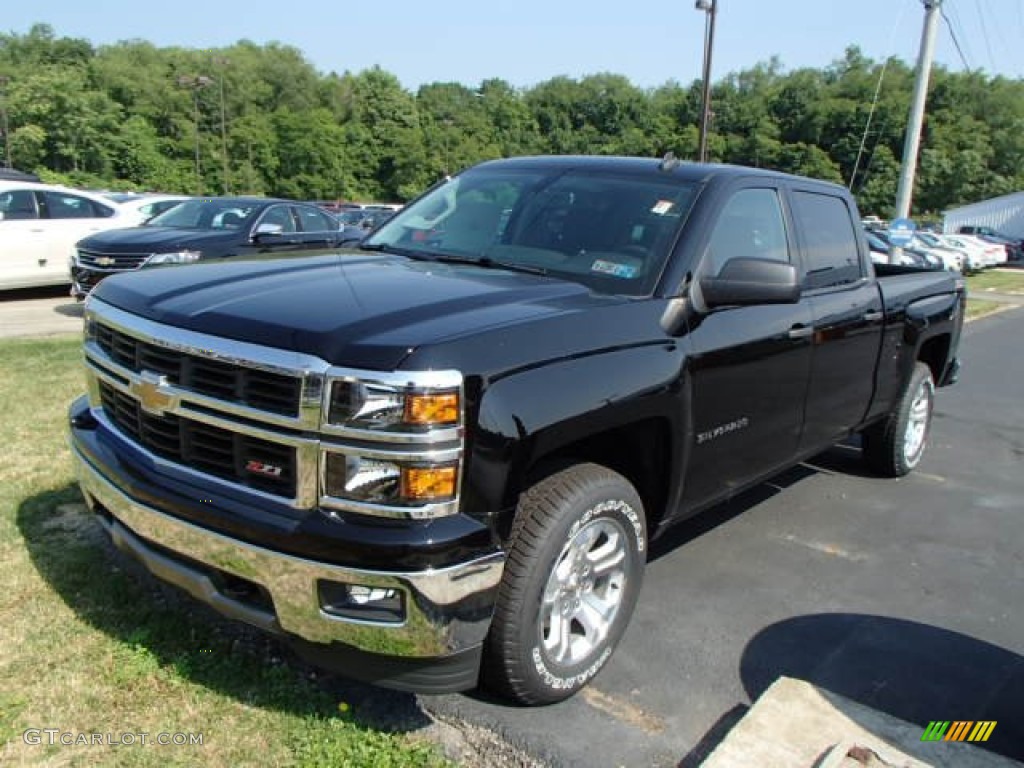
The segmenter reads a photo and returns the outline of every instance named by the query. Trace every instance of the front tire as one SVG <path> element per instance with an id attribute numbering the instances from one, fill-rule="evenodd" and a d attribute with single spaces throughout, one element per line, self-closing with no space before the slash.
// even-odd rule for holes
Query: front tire
<path id="1" fill-rule="evenodd" d="M 483 679 L 487 686 L 523 704 L 536 705 L 567 699 L 584 686 L 604 666 L 624 632 L 640 591 L 646 556 L 646 525 L 642 503 L 634 487 L 618 473 L 596 464 L 578 464 L 548 476 L 521 495 L 510 540 L 510 548 L 484 656 Z"/>
<path id="2" fill-rule="evenodd" d="M 888 418 L 864 431 L 862 436 L 864 457 L 870 467 L 880 474 L 891 477 L 902 477 L 917 467 L 925 451 L 934 407 L 935 386 L 930 368 L 922 362 L 917 362 L 907 386 L 896 407 Z"/>

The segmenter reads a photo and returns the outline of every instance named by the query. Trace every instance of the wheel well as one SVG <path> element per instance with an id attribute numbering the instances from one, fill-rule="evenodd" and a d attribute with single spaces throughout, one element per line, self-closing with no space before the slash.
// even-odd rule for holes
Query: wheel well
<path id="1" fill-rule="evenodd" d="M 951 343 L 951 338 L 947 333 L 930 339 L 923 343 L 918 355 L 918 360 L 928 365 L 931 370 L 933 378 L 937 384 L 941 379 Z"/>
<path id="2" fill-rule="evenodd" d="M 669 425 L 665 420 L 652 418 L 587 437 L 562 447 L 536 460 L 526 473 L 523 490 L 547 476 L 574 463 L 590 462 L 604 466 L 624 476 L 636 489 L 643 503 L 649 531 L 653 533 L 664 514 L 670 476 L 670 458 Z"/>

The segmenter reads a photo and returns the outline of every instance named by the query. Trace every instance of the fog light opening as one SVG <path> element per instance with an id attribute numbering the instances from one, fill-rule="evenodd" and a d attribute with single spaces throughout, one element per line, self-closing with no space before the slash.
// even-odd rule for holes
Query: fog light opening
<path id="1" fill-rule="evenodd" d="M 403 624 L 406 618 L 404 592 L 397 588 L 343 583 L 324 580 L 319 580 L 317 584 L 319 602 L 321 610 L 329 616 L 360 621 L 376 623 Z"/>

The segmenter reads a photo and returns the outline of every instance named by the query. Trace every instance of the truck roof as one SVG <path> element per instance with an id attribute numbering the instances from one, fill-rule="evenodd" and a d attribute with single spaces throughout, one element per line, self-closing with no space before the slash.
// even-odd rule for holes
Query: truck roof
<path id="1" fill-rule="evenodd" d="M 748 177 L 753 175 L 776 179 L 781 178 L 819 183 L 837 189 L 846 190 L 843 186 L 827 181 L 799 176 L 769 169 L 723 164 L 696 163 L 682 160 L 641 157 L 609 156 L 542 155 L 508 158 L 489 161 L 473 167 L 544 168 L 561 167 L 623 173 L 668 173 L 685 181 L 704 182 L 716 177 L 741 176 Z"/>

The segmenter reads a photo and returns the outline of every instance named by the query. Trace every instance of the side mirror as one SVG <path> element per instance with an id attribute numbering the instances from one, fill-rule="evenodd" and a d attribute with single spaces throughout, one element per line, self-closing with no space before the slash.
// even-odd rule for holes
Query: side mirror
<path id="1" fill-rule="evenodd" d="M 705 306 L 710 307 L 796 303 L 800 297 L 800 288 L 796 269 L 792 264 L 772 260 L 752 258 L 733 258 L 727 262 L 716 277 L 705 277 L 700 280 L 700 288 Z"/>
<path id="2" fill-rule="evenodd" d="M 268 239 L 283 235 L 283 225 L 267 222 L 263 222 L 257 226 L 253 234 L 253 240 L 259 240 Z"/>

